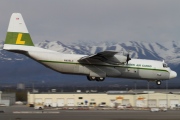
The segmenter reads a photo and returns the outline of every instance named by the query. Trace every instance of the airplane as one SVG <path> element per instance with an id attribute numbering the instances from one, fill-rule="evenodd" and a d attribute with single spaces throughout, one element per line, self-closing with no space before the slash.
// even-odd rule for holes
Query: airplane
<path id="1" fill-rule="evenodd" d="M 69 74 L 82 75 L 87 76 L 88 81 L 104 81 L 106 77 L 121 78 L 136 79 L 141 80 L 154 81 L 157 85 L 161 85 L 161 80 L 168 80 L 176 77 L 177 73 L 169 68 L 167 64 L 163 61 L 154 60 L 140 59 L 136 59 L 130 58 L 129 54 L 125 55 L 121 55 L 116 51 L 104 51 L 91 55 L 68 54 L 61 53 L 56 51 L 35 47 L 33 42 L 28 31 L 22 16 L 21 13 L 13 13 L 10 19 L 5 42 L 3 48 L 3 49 L 11 52 L 23 54 L 40 63 L 47 67 L 64 74 Z"/>

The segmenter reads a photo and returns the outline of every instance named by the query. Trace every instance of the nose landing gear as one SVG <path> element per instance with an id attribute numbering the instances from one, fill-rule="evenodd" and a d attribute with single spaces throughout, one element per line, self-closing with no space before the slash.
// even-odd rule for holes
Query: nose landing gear
<path id="1" fill-rule="evenodd" d="M 157 80 L 156 83 L 157 85 L 161 85 L 161 80 Z"/>

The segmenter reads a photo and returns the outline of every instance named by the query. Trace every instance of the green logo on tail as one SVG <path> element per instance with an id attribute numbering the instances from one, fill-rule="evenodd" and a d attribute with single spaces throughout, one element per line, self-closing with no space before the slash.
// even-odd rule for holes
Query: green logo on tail
<path id="1" fill-rule="evenodd" d="M 6 36 L 5 44 L 9 44 L 20 45 L 35 46 L 34 45 L 32 41 L 29 33 L 24 33 L 12 32 L 8 32 Z"/>

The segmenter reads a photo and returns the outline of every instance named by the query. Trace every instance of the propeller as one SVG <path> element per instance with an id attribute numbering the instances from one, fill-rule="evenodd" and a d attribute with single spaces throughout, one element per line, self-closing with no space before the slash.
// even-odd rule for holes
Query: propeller
<path id="1" fill-rule="evenodd" d="M 131 59 L 129 56 L 129 52 L 127 55 L 127 60 L 126 58 L 127 65 L 128 63 Z"/>
<path id="2" fill-rule="evenodd" d="M 128 63 L 131 59 L 129 54 L 130 50 L 129 49 L 127 55 L 126 53 L 125 55 L 123 50 L 123 55 L 126 56 L 127 56 L 126 62 L 128 66 Z"/>

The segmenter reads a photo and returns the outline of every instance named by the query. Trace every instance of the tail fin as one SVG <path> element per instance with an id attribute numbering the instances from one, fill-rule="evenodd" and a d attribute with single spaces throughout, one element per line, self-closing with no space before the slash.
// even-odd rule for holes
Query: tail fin
<path id="1" fill-rule="evenodd" d="M 3 43 L 7 46 L 8 45 L 21 45 L 30 46 L 34 46 L 34 45 L 31 38 L 29 33 L 26 27 L 25 23 L 21 14 L 19 13 L 13 13 L 10 19 L 9 25 L 6 37 L 5 43 Z M 5 45 L 4 48 L 5 49 L 6 49 Z M 10 47 L 7 48 L 10 49 Z"/>

